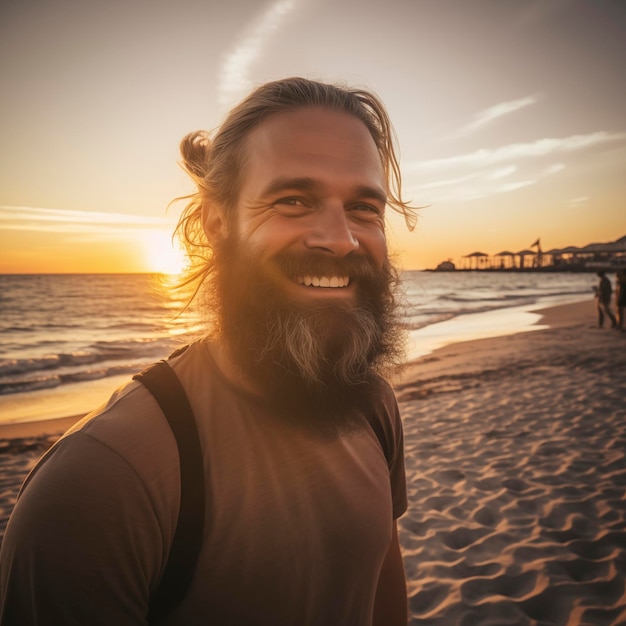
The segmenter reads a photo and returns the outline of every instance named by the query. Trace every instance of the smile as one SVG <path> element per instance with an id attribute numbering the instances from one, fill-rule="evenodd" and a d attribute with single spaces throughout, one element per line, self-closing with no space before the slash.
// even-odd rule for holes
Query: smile
<path id="1" fill-rule="evenodd" d="M 296 276 L 296 282 L 302 285 L 309 287 L 336 288 L 344 288 L 348 286 L 350 281 L 348 276 L 324 276 L 320 277 L 316 276 Z"/>

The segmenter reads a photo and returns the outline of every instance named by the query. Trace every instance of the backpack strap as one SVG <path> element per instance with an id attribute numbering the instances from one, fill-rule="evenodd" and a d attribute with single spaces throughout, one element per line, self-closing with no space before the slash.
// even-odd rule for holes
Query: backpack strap
<path id="1" fill-rule="evenodd" d="M 184 598 L 190 586 L 197 565 L 204 528 L 205 492 L 203 457 L 196 424 L 188 398 L 176 374 L 166 361 L 159 361 L 133 377 L 144 385 L 156 400 L 164 414 L 176 439 L 179 454 L 181 489 L 179 515 L 164 574 L 150 601 L 148 623 L 152 624 L 173 610 Z M 391 457 L 390 446 L 381 423 L 372 412 L 366 411 L 365 415 L 380 444 L 389 465 Z M 169 358 L 176 356 L 185 350 L 186 346 L 172 354 Z"/>
<path id="2" fill-rule="evenodd" d="M 152 623 L 171 611 L 182 601 L 190 586 L 197 564 L 204 528 L 205 496 L 204 470 L 201 446 L 194 417 L 189 401 L 180 381 L 173 370 L 166 361 L 159 361 L 133 377 L 144 385 L 157 401 L 167 420 L 176 439 L 180 462 L 180 505 L 177 524 L 163 576 L 157 589 L 150 601 L 148 622 Z"/>

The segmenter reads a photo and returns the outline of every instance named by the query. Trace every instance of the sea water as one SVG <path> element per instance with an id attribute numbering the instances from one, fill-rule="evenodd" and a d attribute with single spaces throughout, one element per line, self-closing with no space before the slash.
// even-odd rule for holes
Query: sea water
<path id="1" fill-rule="evenodd" d="M 111 392 L 119 380 L 164 357 L 203 331 L 203 321 L 195 308 L 185 309 L 186 295 L 162 287 L 159 275 L 82 275 L 0 275 L 0 422 L 28 419 L 29 412 L 23 409 L 54 394 L 80 394 L 95 380 L 108 393 L 107 382 L 111 380 Z M 415 359 L 447 343 L 530 330 L 539 317 L 534 311 L 552 305 L 592 298 L 592 289 L 597 280 L 593 274 L 486 272 L 435 272 L 407 271 L 402 274 L 402 320 L 408 332 L 407 359 Z"/>

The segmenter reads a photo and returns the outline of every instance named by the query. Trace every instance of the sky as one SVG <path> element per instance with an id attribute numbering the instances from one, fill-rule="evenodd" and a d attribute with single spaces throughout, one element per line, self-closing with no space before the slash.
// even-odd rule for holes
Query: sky
<path id="1" fill-rule="evenodd" d="M 401 218 L 390 213 L 387 233 L 396 262 L 404 269 L 432 268 L 448 258 L 460 265 L 463 256 L 476 251 L 492 254 L 529 248 L 539 237 L 543 250 L 619 239 L 626 229 L 626 0 L 255 0 L 1 0 L 0 11 L 0 273 L 168 271 L 176 262 L 169 237 L 182 205 L 169 202 L 193 190 L 179 166 L 178 142 L 190 131 L 216 128 L 229 109 L 260 83 L 294 75 L 374 90 L 385 102 L 397 134 L 405 196 L 421 207 L 416 229 L 409 233 Z"/>

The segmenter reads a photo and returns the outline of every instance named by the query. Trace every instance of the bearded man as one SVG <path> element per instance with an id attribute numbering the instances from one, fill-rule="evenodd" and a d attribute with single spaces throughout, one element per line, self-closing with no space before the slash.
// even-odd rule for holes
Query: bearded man
<path id="1" fill-rule="evenodd" d="M 177 228 L 195 264 L 188 281 L 198 280 L 212 319 L 211 333 L 168 360 L 190 408 L 201 454 L 197 480 L 190 485 L 183 476 L 184 453 L 180 452 L 156 391 L 151 394 L 139 378 L 118 390 L 106 405 L 75 425 L 48 453 L 28 479 L 9 522 L 0 559 L 1 623 L 27 625 L 141 624 L 306 626 L 407 624 L 407 595 L 396 521 L 406 508 L 402 428 L 393 392 L 381 376 L 400 354 L 394 303 L 396 275 L 388 259 L 385 231 L 385 206 L 414 217 L 400 196 L 400 175 L 387 113 L 372 93 L 293 77 L 263 85 L 233 110 L 212 138 L 206 133 L 191 133 L 181 144 L 184 166 L 197 185 Z M 189 573 L 176 552 L 183 501 L 197 483 L 204 483 L 199 540 L 191 545 L 194 565 Z M 154 610 L 169 579 L 185 581 L 175 603 Z"/>

